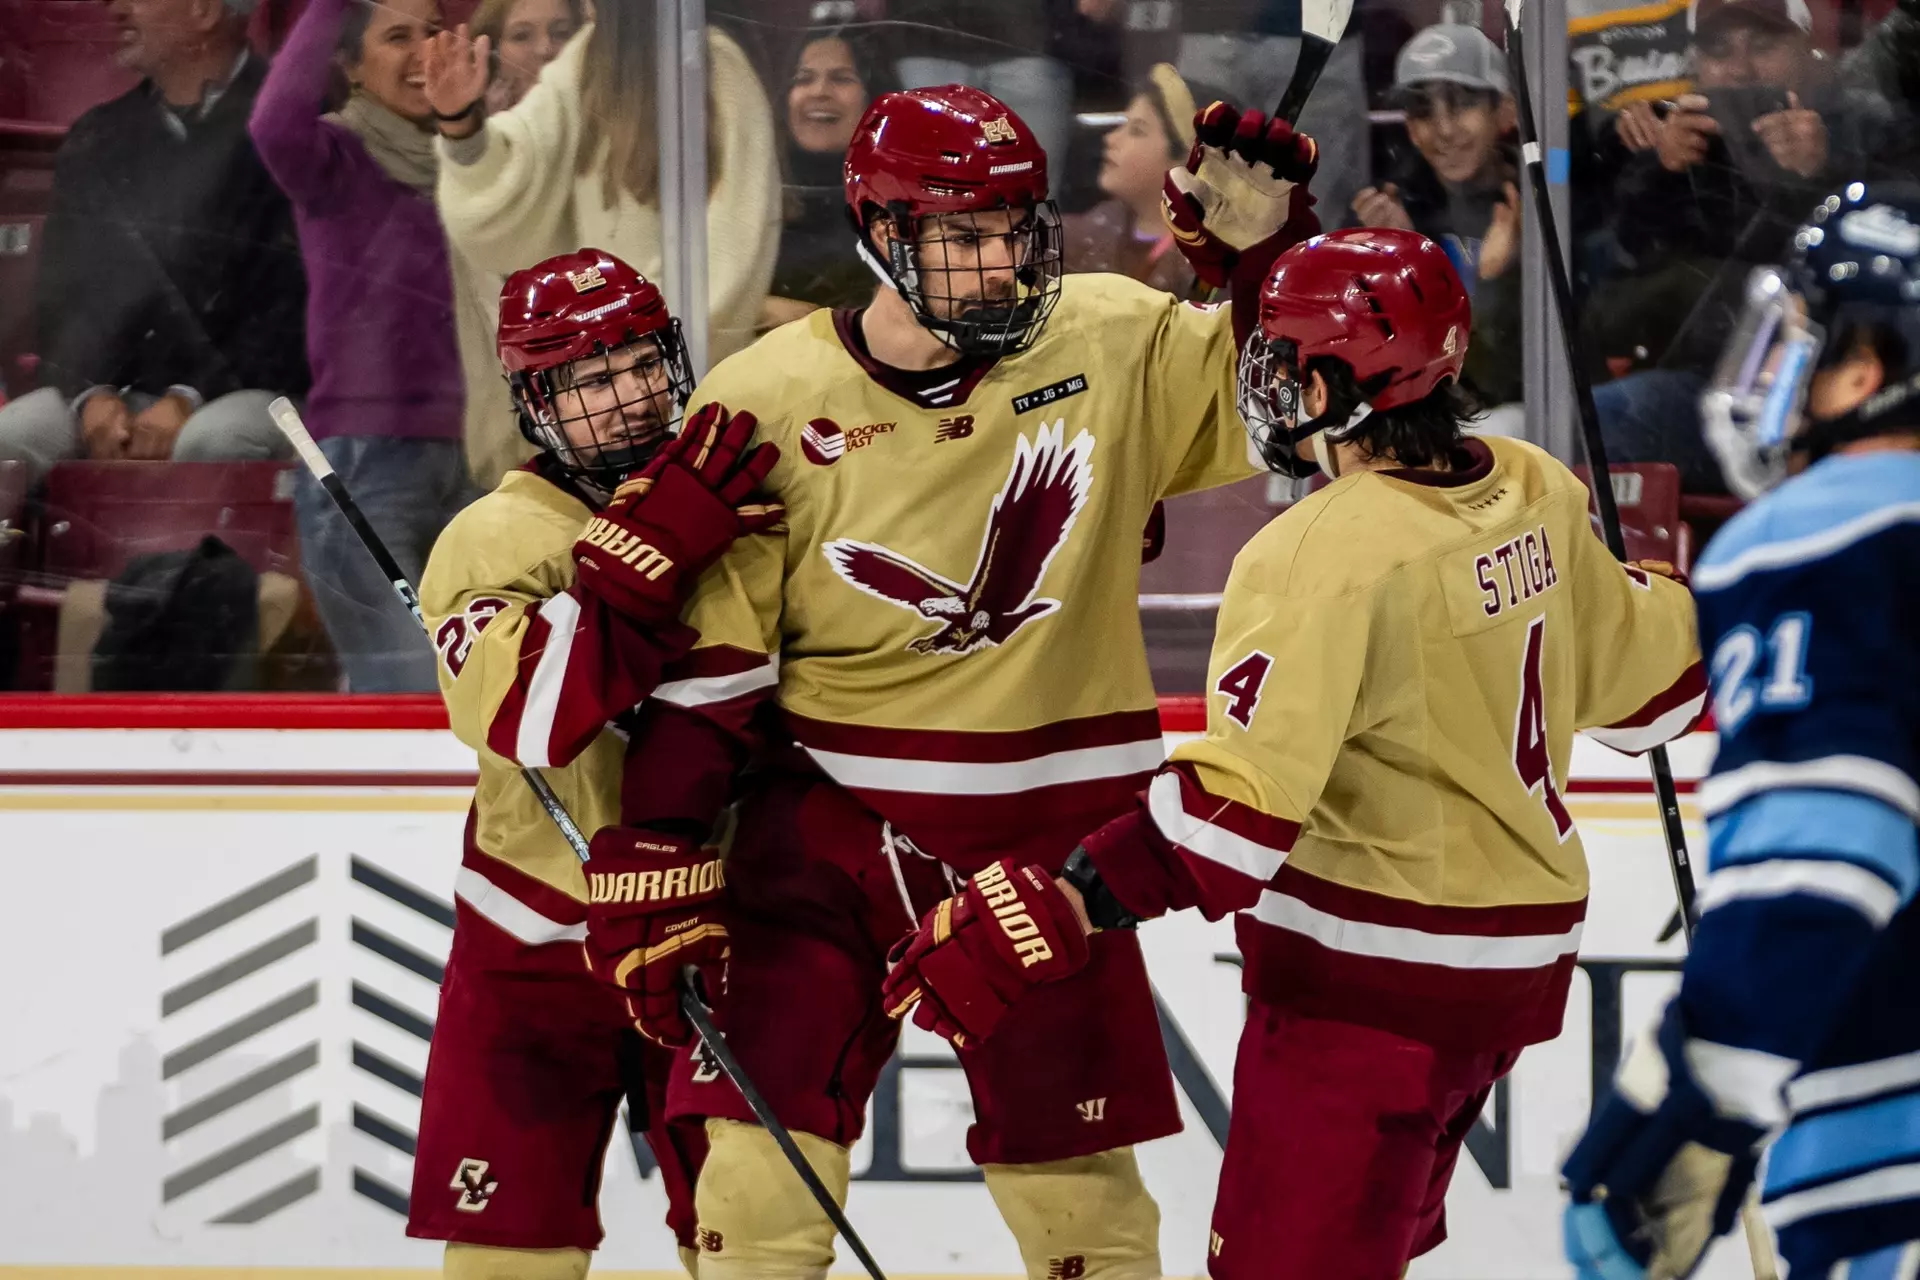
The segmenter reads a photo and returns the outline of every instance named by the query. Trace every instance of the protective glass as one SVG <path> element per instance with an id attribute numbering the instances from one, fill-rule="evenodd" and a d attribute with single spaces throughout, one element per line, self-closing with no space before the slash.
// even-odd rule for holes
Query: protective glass
<path id="1" fill-rule="evenodd" d="M 621 347 L 556 368 L 517 375 L 512 381 L 526 437 L 552 454 L 560 466 L 574 477 L 609 493 L 628 474 L 642 467 L 677 428 L 694 384 L 677 320 L 664 330 Z"/>
<path id="2" fill-rule="evenodd" d="M 1801 431 L 1808 388 L 1827 334 L 1808 318 L 1803 298 L 1793 291 L 1781 269 L 1763 266 L 1749 276 L 1745 304 L 1700 404 L 1708 442 L 1718 457 L 1731 491 L 1749 499 L 1778 483 L 1785 476 L 1794 438 Z"/>

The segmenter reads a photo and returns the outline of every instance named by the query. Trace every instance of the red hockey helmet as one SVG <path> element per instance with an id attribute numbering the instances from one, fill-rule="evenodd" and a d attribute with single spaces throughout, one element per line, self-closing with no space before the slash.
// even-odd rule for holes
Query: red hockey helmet
<path id="1" fill-rule="evenodd" d="M 1058 210 L 1048 198 L 1047 154 L 1024 121 L 996 97 L 969 86 L 956 84 L 884 94 L 871 104 L 856 129 L 843 167 L 847 206 L 860 238 L 859 251 L 879 276 L 898 290 L 921 323 L 962 353 L 999 356 L 1023 349 L 1037 338 L 1058 297 L 1064 249 Z M 884 251 L 871 233 L 880 218 L 891 223 Z M 1011 219 L 992 217 L 1007 210 Z"/>
<path id="2" fill-rule="evenodd" d="M 679 324 L 669 313 L 659 289 L 624 262 L 601 250 L 585 249 L 548 259 L 509 277 L 501 294 L 497 349 L 519 413 L 522 432 L 573 477 L 608 493 L 652 455 L 676 427 L 694 385 Z"/>
<path id="3" fill-rule="evenodd" d="M 1357 429 L 1367 414 L 1417 402 L 1462 373 L 1471 321 L 1469 297 L 1454 265 L 1439 245 L 1414 231 L 1388 228 L 1352 228 L 1310 238 L 1279 255 L 1259 295 L 1259 332 L 1249 336 L 1240 364 L 1240 410 L 1259 447 L 1277 469 L 1299 471 L 1283 464 L 1299 441 L 1322 431 L 1336 442 Z M 1301 387 L 1310 360 L 1328 356 L 1345 362 L 1368 397 L 1344 422 L 1299 421 Z"/>

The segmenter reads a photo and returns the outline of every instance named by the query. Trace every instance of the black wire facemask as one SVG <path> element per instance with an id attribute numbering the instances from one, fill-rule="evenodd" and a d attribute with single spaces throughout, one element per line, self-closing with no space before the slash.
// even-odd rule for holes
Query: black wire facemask
<path id="1" fill-rule="evenodd" d="M 1254 446 L 1270 470 L 1300 480 L 1319 472 L 1337 479 L 1329 446 L 1350 440 L 1373 411 L 1366 400 L 1344 395 L 1330 385 L 1321 415 L 1305 419 L 1305 392 L 1312 375 L 1302 364 L 1297 344 L 1288 338 L 1269 339 L 1257 331 L 1246 341 L 1238 366 L 1236 404 Z M 1301 455 L 1298 444 L 1319 435 L 1323 437 L 1311 459 Z"/>
<path id="2" fill-rule="evenodd" d="M 962 355 L 993 357 L 1011 355 L 1028 347 L 1037 339 L 1058 300 L 1063 269 L 1063 229 L 1056 204 L 1045 200 L 1029 208 L 935 215 L 916 220 L 903 204 L 887 213 L 891 225 L 885 265 L 875 255 L 865 235 L 859 252 L 876 274 L 899 291 L 921 324 Z"/>
<path id="3" fill-rule="evenodd" d="M 643 467 L 677 429 L 694 385 L 677 319 L 668 328 L 626 345 L 552 369 L 511 375 L 510 380 L 524 436 L 553 457 L 570 477 L 610 494 L 627 475 Z"/>
<path id="4" fill-rule="evenodd" d="M 1256 332 L 1248 338 L 1239 361 L 1236 404 L 1253 444 L 1270 471 L 1298 479 L 1309 477 L 1318 469 L 1314 461 L 1299 456 L 1297 442 L 1313 432 L 1301 430 L 1300 420 L 1303 388 L 1297 345 L 1288 339 L 1270 340 Z"/>

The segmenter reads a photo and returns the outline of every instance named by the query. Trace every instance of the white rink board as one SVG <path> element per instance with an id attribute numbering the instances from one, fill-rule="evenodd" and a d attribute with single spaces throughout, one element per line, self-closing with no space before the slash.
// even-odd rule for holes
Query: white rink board
<path id="1" fill-rule="evenodd" d="M 448 902 L 468 795 L 445 777 L 471 771 L 473 758 L 446 733 L 412 730 L 0 730 L 0 910 L 0 1236 L 0 1266 L 438 1267 L 439 1245 L 407 1239 L 378 1187 L 408 1188 L 411 1162 L 390 1140 L 416 1130 L 419 1099 L 391 1081 L 424 1071 L 427 1043 L 406 1026 L 434 1017 L 436 985 L 393 956 L 444 960 L 448 929 L 390 890 L 394 880 Z M 1527 1052 L 1457 1175 L 1449 1205 L 1452 1239 L 1412 1268 L 1417 1280 L 1545 1280 L 1570 1274 L 1559 1259 L 1557 1161 L 1585 1120 L 1594 1061 L 1594 986 L 1583 970 L 1561 1039 Z M 1187 1131 L 1141 1149 L 1143 1168 L 1164 1212 L 1163 1249 L 1168 1275 L 1203 1275 L 1208 1215 L 1221 1152 L 1204 1119 L 1225 1101 L 1241 1009 L 1230 925 L 1176 917 L 1143 932 L 1153 977 L 1192 1056 L 1183 1074 Z M 1584 960 L 1601 965 L 1600 1040 L 1640 1023 L 1672 978 L 1605 967 L 1604 962 L 1672 960 L 1679 944 L 1655 941 L 1672 913 L 1671 886 L 1650 795 L 1586 793 L 1581 780 L 1645 778 L 1642 765 L 1582 742 L 1570 789 L 1595 872 Z M 895 1179 L 856 1181 L 848 1212 L 894 1274 L 1018 1275 L 1018 1256 L 980 1183 Z M 892 1148 L 877 1158 L 905 1176 L 963 1172 L 968 1103 L 960 1075 L 934 1065 L 902 1069 Z M 643 1179 L 629 1144 L 615 1137 L 602 1199 L 608 1232 L 598 1269 L 676 1271 L 657 1179 Z M 1718 1280 L 1749 1275 L 1740 1243 L 1720 1248 L 1703 1274 Z M 1695 778 L 1712 751 L 1704 735 L 1675 751 L 1676 773 Z M 912 1030 L 905 1051 L 915 1058 L 950 1058 L 938 1041 Z M 871 1137 L 855 1155 L 856 1172 L 876 1162 Z M 275 772 L 279 781 L 221 779 L 233 772 Z M 209 910 L 251 890 L 254 897 L 223 913 Z M 344 785 L 372 771 L 384 786 Z M 45 770 L 56 786 L 21 779 Z"/>

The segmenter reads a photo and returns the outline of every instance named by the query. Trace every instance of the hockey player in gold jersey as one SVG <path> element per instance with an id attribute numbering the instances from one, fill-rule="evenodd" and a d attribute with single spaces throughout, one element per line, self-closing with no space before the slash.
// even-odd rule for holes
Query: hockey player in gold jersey
<path id="1" fill-rule="evenodd" d="M 1012 853 L 931 914 L 899 953 L 886 987 L 889 1012 L 986 1049 L 1087 949 L 1074 935 L 1102 939 L 1175 909 L 1236 916 L 1250 1006 L 1235 1074 L 1232 1124 L 1213 1219 L 1209 1272 L 1222 1280 L 1391 1280 L 1445 1237 L 1444 1196 L 1459 1148 L 1493 1084 L 1526 1045 L 1557 1035 L 1584 919 L 1588 869 L 1561 788 L 1577 728 L 1623 750 L 1642 751 L 1688 728 L 1704 709 L 1692 600 L 1681 584 L 1615 561 L 1589 527 L 1586 490 L 1562 464 L 1526 442 L 1462 437 L 1457 380 L 1470 327 L 1467 295 L 1442 249 L 1410 231 L 1359 229 L 1316 238 L 1283 253 L 1260 296 L 1260 329 L 1242 353 L 1240 408 L 1270 466 L 1300 476 L 1319 466 L 1333 481 L 1277 518 L 1238 554 L 1225 591 L 1210 668 L 1208 734 L 1176 749 L 1126 813 L 1086 837 L 1057 880 Z"/>
<path id="2" fill-rule="evenodd" d="M 898 1039 L 878 1004 L 887 951 L 950 886 L 1010 850 L 1055 871 L 1085 831 L 1120 813 L 1165 755 L 1136 607 L 1141 532 L 1157 499 L 1257 473 L 1233 406 L 1237 352 L 1231 311 L 1193 306 L 1119 276 L 1061 275 L 1059 219 L 1047 197 L 1046 156 L 1018 115 L 977 89 L 949 86 L 881 96 L 860 124 L 846 162 L 849 205 L 883 287 L 862 312 L 816 312 L 716 367 L 694 399 L 753 413 L 782 454 L 768 488 L 788 506 L 784 530 L 740 542 L 700 584 L 686 618 L 702 639 L 642 712 L 631 743 L 623 818 L 637 846 L 704 831 L 750 752 L 757 752 L 727 860 L 728 916 L 732 953 L 718 1016 L 736 1054 L 828 1183 L 842 1195 L 871 1092 Z M 959 1053 L 977 1104 L 968 1144 L 1033 1276 L 1160 1277 L 1157 1210 L 1141 1182 L 1130 1144 L 1176 1131 L 1179 1113 L 1137 940 L 1113 932 L 1093 940 L 1081 972 L 1038 997 L 992 1045 Z M 697 1192 L 703 1280 L 822 1278 L 832 1260 L 832 1231 L 729 1083 L 697 1052 L 671 1083 L 672 1114 L 705 1119 L 712 1146 Z M 1214 264 L 1262 261 L 1316 228 L 1305 190 L 1315 152 L 1287 126 L 1215 106 L 1179 193 L 1189 248 L 1208 247 Z"/>
<path id="3" fill-rule="evenodd" d="M 621 1098 L 647 1132 L 669 1196 L 669 1221 L 685 1249 L 693 1240 L 691 1185 L 705 1141 L 698 1128 L 668 1126 L 663 1108 L 668 1052 L 641 1040 L 622 992 L 594 978 L 583 957 L 589 894 L 579 863 L 520 775 L 521 766 L 539 768 L 582 829 L 591 833 L 616 817 L 623 747 L 610 723 L 631 712 L 694 638 L 677 617 L 695 579 L 738 535 L 771 525 L 781 512 L 749 497 L 778 454 L 770 445 L 742 453 L 753 420 L 708 411 L 672 435 L 691 385 L 678 330 L 654 286 L 606 253 L 583 249 L 514 274 L 502 295 L 500 350 L 527 435 L 543 452 L 454 519 L 435 547 L 420 588 L 453 731 L 479 754 L 479 775 L 456 892 L 454 936 L 426 1075 L 408 1234 L 447 1241 L 446 1273 L 455 1280 L 579 1280 L 601 1235 L 594 1194 Z"/>

